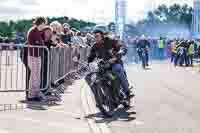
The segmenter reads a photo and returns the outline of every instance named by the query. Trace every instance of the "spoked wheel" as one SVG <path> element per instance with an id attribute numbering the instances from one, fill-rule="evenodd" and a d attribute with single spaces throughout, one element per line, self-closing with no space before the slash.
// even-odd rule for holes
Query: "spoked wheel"
<path id="1" fill-rule="evenodd" d="M 114 110 L 114 106 L 109 94 L 107 94 L 106 90 L 102 88 L 96 88 L 95 101 L 96 99 L 97 106 L 100 110 L 103 115 L 107 117 L 112 117 L 113 112 Z"/>
<path id="2" fill-rule="evenodd" d="M 131 102 L 131 100 L 129 99 L 124 101 L 123 100 L 122 104 L 124 107 L 125 108 L 130 108 L 131 104 L 130 106 Z"/>

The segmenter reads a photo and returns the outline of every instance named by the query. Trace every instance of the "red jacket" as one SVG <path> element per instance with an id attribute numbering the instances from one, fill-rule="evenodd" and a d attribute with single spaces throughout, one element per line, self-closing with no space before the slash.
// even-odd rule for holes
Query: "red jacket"
<path id="1" fill-rule="evenodd" d="M 38 27 L 32 27 L 28 32 L 27 37 L 27 41 L 28 45 L 43 46 L 43 41 L 41 32 L 36 28 Z M 38 48 L 27 48 L 29 49 L 28 52 L 29 52 L 28 55 L 30 56 L 39 57 L 40 55 L 40 51 L 39 53 L 40 49 Z"/>

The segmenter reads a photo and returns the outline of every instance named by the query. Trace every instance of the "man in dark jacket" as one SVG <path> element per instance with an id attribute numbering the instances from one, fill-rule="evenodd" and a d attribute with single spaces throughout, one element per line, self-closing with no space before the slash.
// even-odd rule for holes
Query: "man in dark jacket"
<path id="1" fill-rule="evenodd" d="M 119 77 L 120 83 L 122 87 L 123 90 L 122 90 L 125 95 L 125 98 L 127 98 L 130 96 L 129 85 L 125 71 L 121 60 L 115 56 L 112 55 L 116 55 L 116 53 L 123 55 L 127 54 L 126 53 L 126 49 L 122 47 L 123 46 L 119 44 L 117 40 L 113 40 L 109 38 L 104 38 L 104 34 L 101 30 L 97 30 L 94 32 L 95 36 L 96 42 L 93 46 L 91 50 L 91 52 L 88 58 L 88 63 L 92 62 L 95 58 L 99 58 L 107 61 L 112 62 L 112 71 L 114 71 L 117 75 Z"/>

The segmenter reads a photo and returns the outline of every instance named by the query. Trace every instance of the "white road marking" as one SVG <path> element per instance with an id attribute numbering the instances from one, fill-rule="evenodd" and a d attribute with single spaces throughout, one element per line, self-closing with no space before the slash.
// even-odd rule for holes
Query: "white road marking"
<path id="1" fill-rule="evenodd" d="M 144 125 L 144 122 L 142 121 L 135 120 L 133 123 L 133 124 L 138 125 Z"/>

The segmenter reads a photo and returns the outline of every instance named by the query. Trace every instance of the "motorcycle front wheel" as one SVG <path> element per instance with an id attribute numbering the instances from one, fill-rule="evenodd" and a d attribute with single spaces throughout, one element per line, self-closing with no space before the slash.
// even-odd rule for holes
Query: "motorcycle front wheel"
<path id="1" fill-rule="evenodd" d="M 110 95 L 106 89 L 107 88 L 97 87 L 95 89 L 95 98 L 97 106 L 103 115 L 107 117 L 112 117 L 113 112 L 114 110 L 114 106 L 111 98 Z"/>

